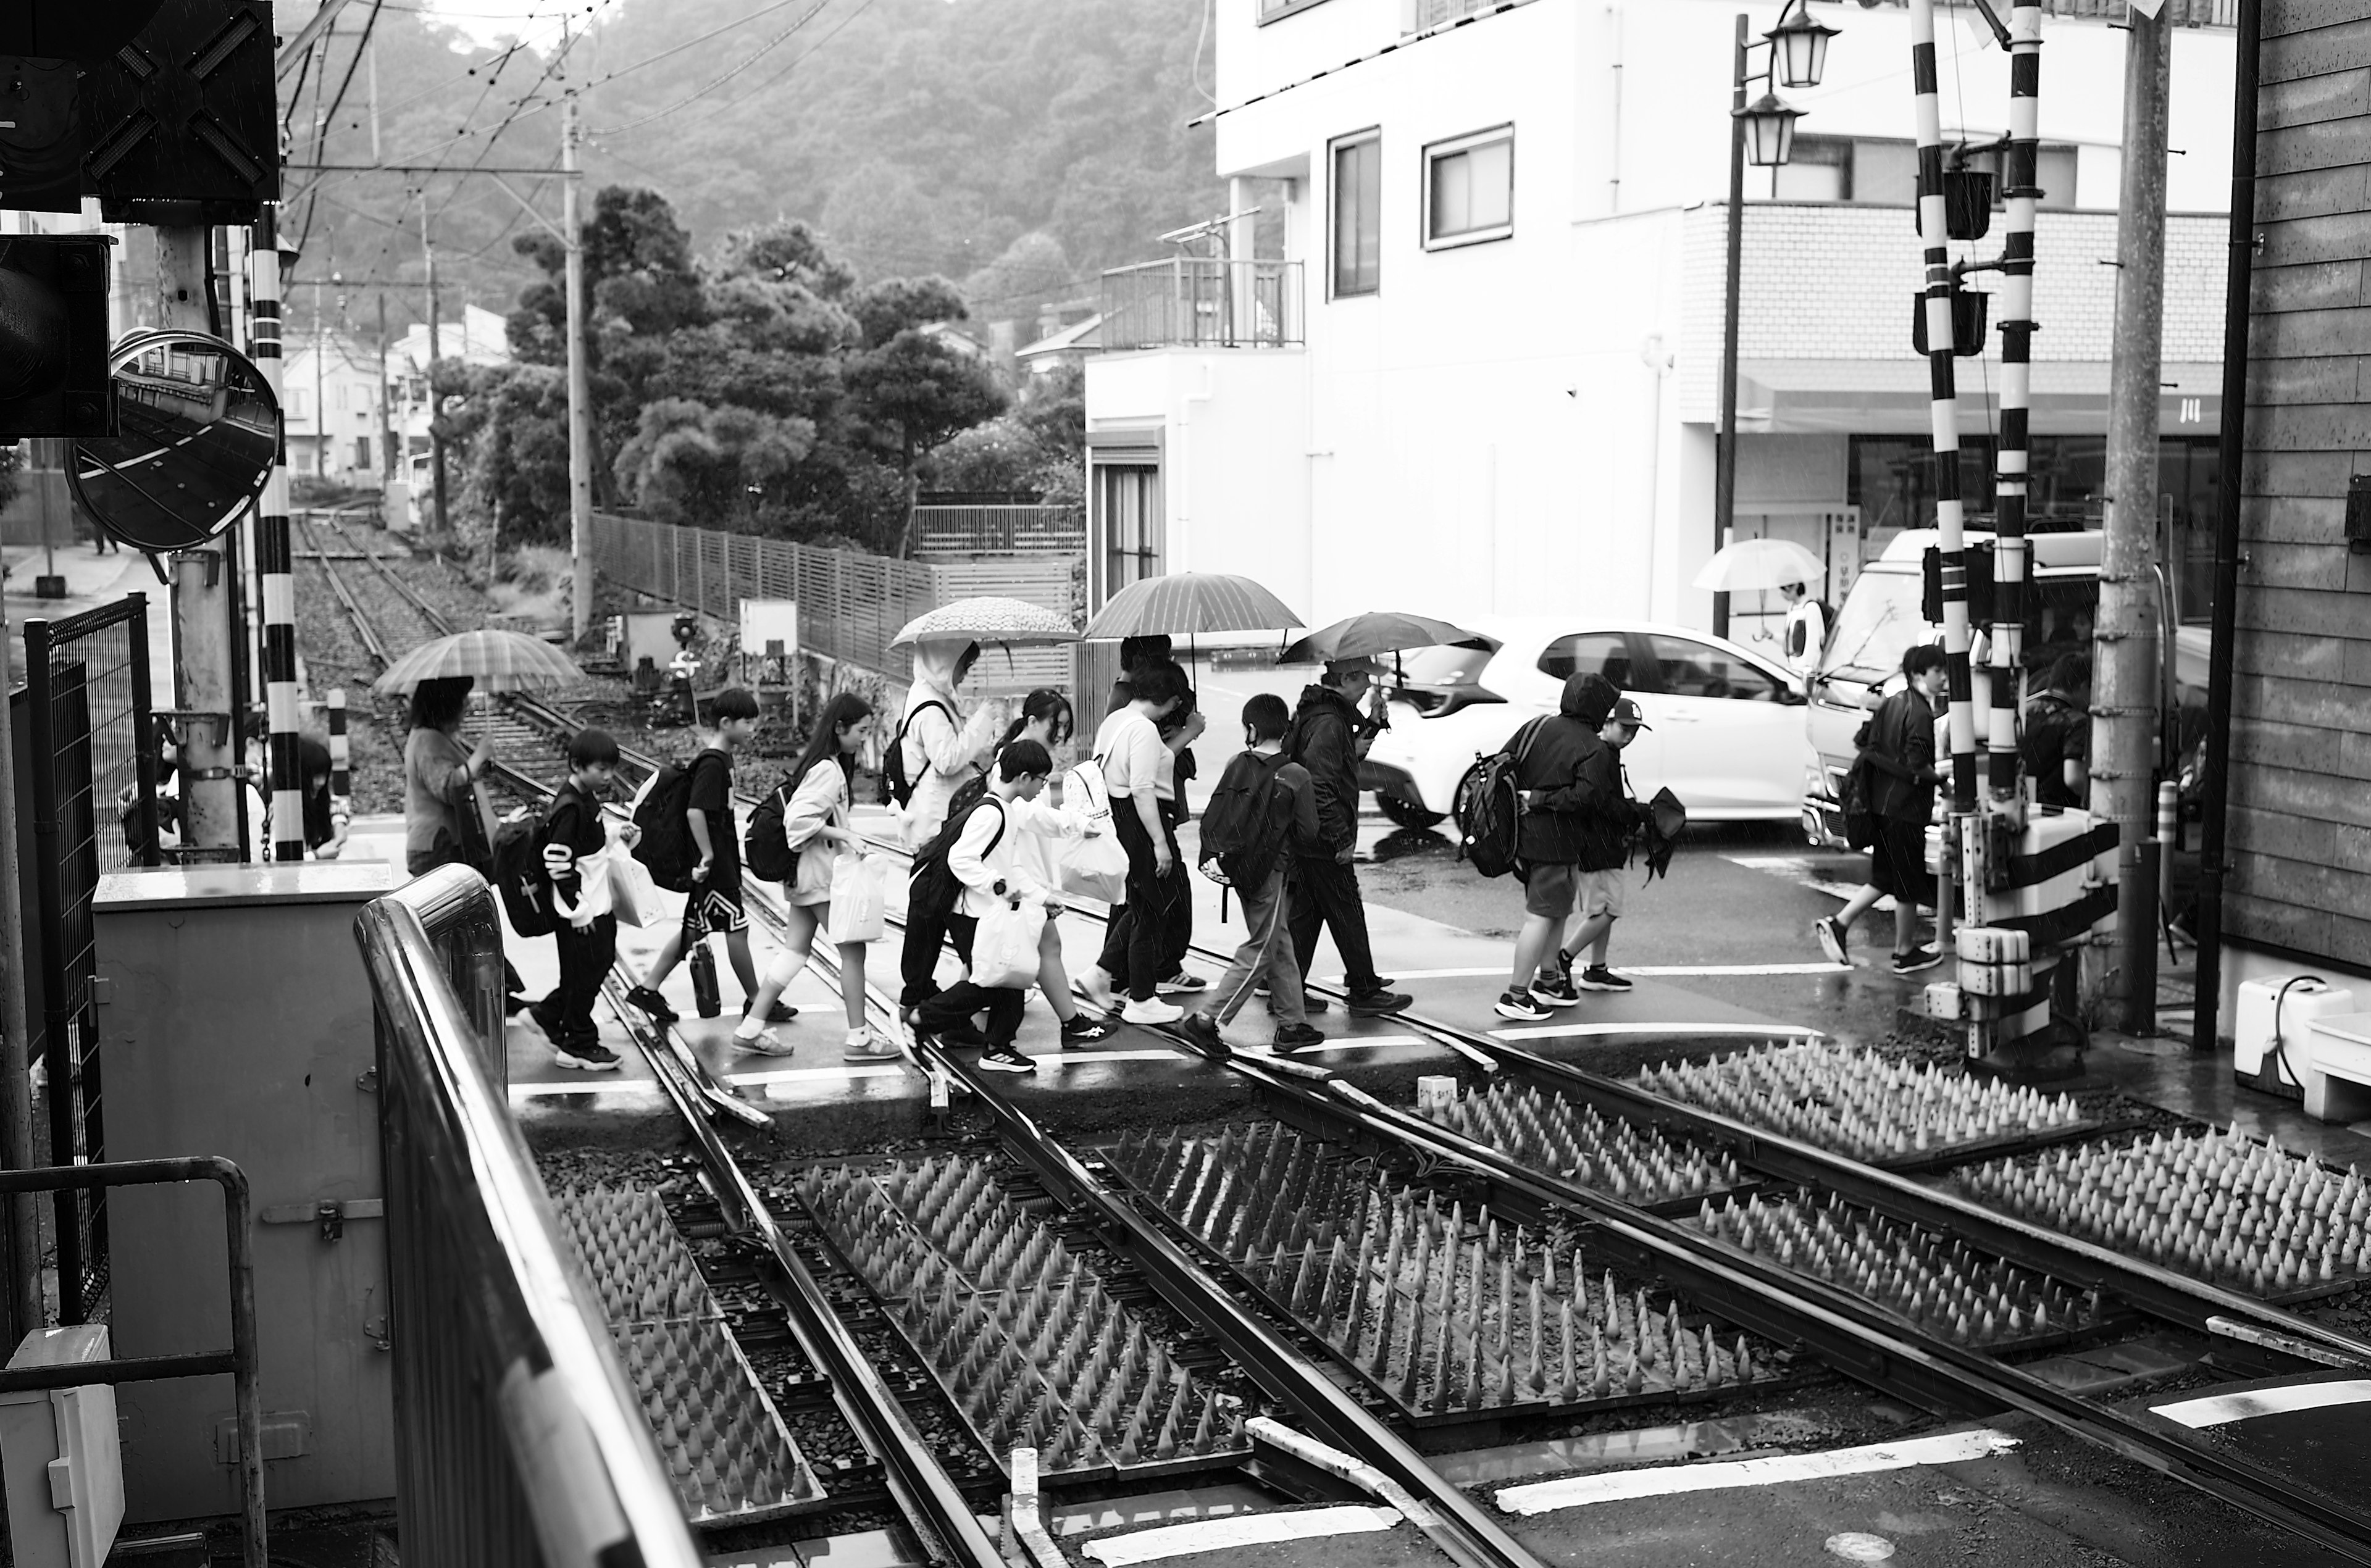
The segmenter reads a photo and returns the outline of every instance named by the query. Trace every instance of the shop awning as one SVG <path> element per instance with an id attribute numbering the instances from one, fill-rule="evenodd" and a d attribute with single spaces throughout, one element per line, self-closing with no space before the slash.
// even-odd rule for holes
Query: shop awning
<path id="1" fill-rule="evenodd" d="M 1739 427 L 1741 433 L 1925 433 L 1930 419 L 1928 366 L 1921 360 L 1906 358 L 1883 360 L 1763 359 L 1740 362 Z M 2110 366 L 2104 362 L 2044 362 L 2033 365 L 2031 431 L 2037 434 L 2103 434 L 2107 427 Z M 2221 366 L 2214 363 L 2171 363 L 2161 367 L 2160 434 L 2213 436 L 2219 426 Z M 2000 371 L 1996 358 L 1958 360 L 1958 393 L 1963 433 L 1997 429 Z"/>

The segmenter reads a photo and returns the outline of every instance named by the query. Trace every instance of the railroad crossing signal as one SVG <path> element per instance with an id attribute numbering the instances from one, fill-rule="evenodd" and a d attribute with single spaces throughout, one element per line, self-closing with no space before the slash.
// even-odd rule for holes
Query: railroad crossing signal
<path id="1" fill-rule="evenodd" d="M 116 433 L 115 406 L 110 389 L 109 273 L 110 236 L 93 235 L 10 236 L 0 240 L 0 444 L 26 437 L 98 437 Z"/>
<path id="2" fill-rule="evenodd" d="M 183 225 L 252 223 L 262 203 L 278 200 L 280 153 L 270 6 L 247 0 L 164 0 L 151 21 L 128 43 L 89 64 L 81 86 L 82 121 L 87 140 L 84 189 L 99 197 L 108 221 Z"/>

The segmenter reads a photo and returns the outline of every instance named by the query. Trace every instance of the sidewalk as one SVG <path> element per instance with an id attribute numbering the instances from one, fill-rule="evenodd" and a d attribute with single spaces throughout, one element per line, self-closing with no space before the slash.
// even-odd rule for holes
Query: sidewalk
<path id="1" fill-rule="evenodd" d="M 157 707 L 170 707 L 174 691 L 170 597 L 142 554 L 127 549 L 97 556 L 87 541 L 56 546 L 53 557 L 40 545 L 10 545 L 0 549 L 9 573 L 5 585 L 5 607 L 10 629 L 12 678 L 22 681 L 22 625 L 36 618 L 52 621 L 118 602 L 128 593 L 145 593 L 148 603 L 148 636 L 152 688 Z M 53 558 L 55 573 L 66 580 L 64 598 L 45 599 L 35 596 L 36 579 L 51 571 Z"/>

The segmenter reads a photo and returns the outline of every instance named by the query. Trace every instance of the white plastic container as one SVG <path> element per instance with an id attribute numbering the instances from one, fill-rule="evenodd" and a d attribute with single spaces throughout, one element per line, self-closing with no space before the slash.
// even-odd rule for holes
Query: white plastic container
<path id="1" fill-rule="evenodd" d="M 2304 1096 L 2298 1070 L 2305 1065 L 2307 1026 L 2314 1018 L 2357 1011 L 2354 991 L 2333 987 L 2319 976 L 2300 974 L 2245 982 L 2238 986 L 2234 1031 L 2234 1078 L 2240 1085 L 2295 1100 Z"/>

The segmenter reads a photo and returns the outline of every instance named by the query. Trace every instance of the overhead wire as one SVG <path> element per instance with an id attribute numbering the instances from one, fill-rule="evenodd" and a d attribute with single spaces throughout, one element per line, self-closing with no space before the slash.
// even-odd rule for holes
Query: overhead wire
<path id="1" fill-rule="evenodd" d="M 589 134 L 614 134 L 632 130 L 671 114 L 699 99 L 745 72 L 809 23 L 829 4 L 829 0 L 815 0 L 815 4 L 781 31 L 735 65 L 690 93 L 664 108 Z"/>
<path id="2" fill-rule="evenodd" d="M 738 98 L 719 105 L 707 113 L 677 122 L 675 129 L 678 132 L 711 120 L 732 110 L 743 107 L 760 97 L 769 88 L 787 76 L 800 64 L 819 52 L 870 8 L 875 0 L 860 0 L 858 4 L 829 30 L 776 72 Z"/>

